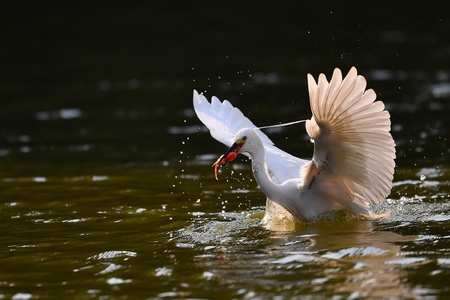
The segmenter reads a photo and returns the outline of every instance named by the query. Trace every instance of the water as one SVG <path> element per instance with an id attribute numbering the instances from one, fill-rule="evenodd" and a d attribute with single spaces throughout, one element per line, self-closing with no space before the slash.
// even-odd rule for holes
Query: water
<path id="1" fill-rule="evenodd" d="M 89 11 L 80 6 L 42 7 L 15 3 L 3 9 L 8 43 L 2 46 L 0 80 L 0 299 L 270 299 L 449 298 L 448 279 L 450 275 L 449 129 L 449 22 L 443 14 L 447 9 L 408 7 L 408 14 L 397 14 L 405 7 L 382 8 L 369 4 L 327 10 L 314 4 L 285 4 L 279 7 L 240 3 L 238 15 L 234 6 L 146 4 L 92 7 Z M 226 167 L 215 181 L 212 164 L 226 147 L 213 140 L 193 112 L 191 101 L 193 88 L 232 102 L 259 126 L 310 118 L 305 73 L 330 75 L 336 65 L 346 72 L 354 64 L 390 110 L 398 157 L 393 190 L 383 205 L 374 208 L 375 212 L 391 211 L 391 217 L 375 222 L 352 220 L 344 212 L 321 221 L 298 223 L 293 231 L 269 231 L 261 225 L 265 201 L 252 176 L 249 161 L 240 157 Z M 278 147 L 303 158 L 311 157 L 312 147 L 303 125 L 266 131 Z"/>
<path id="2" fill-rule="evenodd" d="M 218 292 L 226 298 L 285 297 L 314 295 L 351 297 L 378 296 L 414 297 L 449 293 L 446 283 L 449 273 L 449 228 L 450 210 L 446 188 L 450 172 L 426 169 L 419 173 L 435 174 L 432 180 L 397 181 L 393 193 L 383 208 L 392 209 L 392 217 L 379 222 L 353 221 L 321 221 L 300 224 L 294 232 L 275 232 L 266 230 L 260 225 L 263 209 L 263 197 L 252 183 L 236 182 L 236 188 L 247 187 L 236 193 L 229 188 L 230 182 L 219 183 L 215 181 L 210 168 L 187 165 L 193 172 L 181 180 L 183 188 L 168 188 L 168 184 L 174 182 L 175 167 L 124 167 L 104 168 L 100 174 L 71 177 L 53 177 L 11 178 L 2 181 L 2 217 L 2 290 L 6 299 L 24 293 L 40 298 L 62 297 L 85 298 L 215 298 Z M 246 169 L 241 176 L 250 176 Z M 416 194 L 406 198 L 403 193 Z"/>

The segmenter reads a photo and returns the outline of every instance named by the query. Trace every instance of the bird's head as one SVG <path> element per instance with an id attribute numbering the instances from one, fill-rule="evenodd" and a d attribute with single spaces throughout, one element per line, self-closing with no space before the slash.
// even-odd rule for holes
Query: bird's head
<path id="1" fill-rule="evenodd" d="M 217 171 L 219 166 L 223 167 L 226 163 L 235 159 L 238 153 L 244 150 L 245 153 L 245 147 L 248 143 L 249 139 L 252 139 L 253 135 L 256 135 L 253 129 L 243 129 L 236 134 L 234 138 L 234 142 L 230 148 L 222 155 L 218 159 L 213 165 L 215 168 L 215 175 L 216 179 L 218 179 L 217 175 Z"/>

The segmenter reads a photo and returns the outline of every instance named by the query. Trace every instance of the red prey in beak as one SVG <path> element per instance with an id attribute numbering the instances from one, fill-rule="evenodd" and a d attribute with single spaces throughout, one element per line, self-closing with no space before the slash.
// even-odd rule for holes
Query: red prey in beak
<path id="1" fill-rule="evenodd" d="M 218 168 L 219 166 L 224 167 L 227 162 L 232 161 L 236 158 L 237 154 L 239 153 L 245 142 L 245 140 L 241 140 L 237 141 L 229 148 L 225 154 L 221 155 L 218 159 L 213 165 L 214 168 L 215 166 L 215 177 L 217 181 L 218 179 L 218 174 L 217 176 Z"/>

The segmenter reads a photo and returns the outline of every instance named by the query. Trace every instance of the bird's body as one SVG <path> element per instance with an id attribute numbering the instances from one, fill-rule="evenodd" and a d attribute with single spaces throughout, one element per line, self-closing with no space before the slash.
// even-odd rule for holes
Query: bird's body
<path id="1" fill-rule="evenodd" d="M 364 77 L 357 75 L 356 69 L 352 68 L 346 78 L 342 80 L 340 69 L 336 69 L 329 84 L 322 73 L 319 77 L 318 85 L 309 74 L 308 83 L 311 107 L 313 115 L 311 119 L 306 121 L 306 130 L 315 143 L 313 159 L 309 161 L 297 158 L 275 147 L 269 138 L 237 109 L 226 100 L 221 102 L 214 96 L 210 104 L 206 98 L 194 91 L 194 108 L 199 118 L 210 130 L 212 137 L 232 148 L 215 163 L 216 167 L 233 159 L 238 152 L 251 157 L 253 174 L 261 189 L 267 197 L 271 212 L 267 211 L 265 219 L 268 222 L 284 209 L 296 220 L 307 220 L 314 219 L 326 212 L 348 208 L 354 214 L 368 218 L 376 218 L 369 210 L 369 205 L 381 203 L 391 191 L 394 169 L 395 145 L 390 132 L 390 117 L 381 101 L 375 101 L 376 96 L 373 90 L 365 91 L 366 83 Z"/>

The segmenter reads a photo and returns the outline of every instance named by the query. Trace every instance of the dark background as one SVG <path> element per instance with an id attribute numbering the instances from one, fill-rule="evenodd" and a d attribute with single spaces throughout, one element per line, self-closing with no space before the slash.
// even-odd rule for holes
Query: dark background
<path id="1" fill-rule="evenodd" d="M 0 139 L 4 161 L 41 159 L 53 162 L 65 162 L 69 158 L 76 162 L 154 162 L 178 160 L 180 140 L 185 138 L 173 133 L 184 126 L 200 124 L 191 111 L 191 95 L 194 88 L 223 99 L 228 98 L 257 124 L 264 125 L 304 118 L 310 116 L 305 74 L 310 73 L 317 77 L 322 71 L 329 77 L 336 66 L 346 73 L 352 65 L 368 79 L 368 87 L 373 88 L 391 111 L 400 164 L 412 160 L 427 163 L 446 162 L 449 98 L 450 26 L 448 2 L 400 1 L 240 1 L 214 2 L 207 1 L 57 2 L 10 1 L 0 4 L 1 39 L 0 54 Z M 76 107 L 82 114 L 72 119 L 60 117 L 61 110 Z M 203 143 L 202 152 L 221 152 L 216 143 Z M 201 135 L 201 141 L 210 141 L 208 135 Z M 38 119 L 43 114 L 49 116 L 46 120 Z M 24 144 L 30 151 L 22 151 Z"/>

